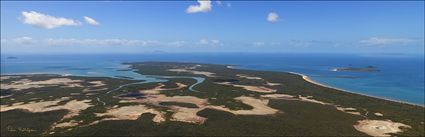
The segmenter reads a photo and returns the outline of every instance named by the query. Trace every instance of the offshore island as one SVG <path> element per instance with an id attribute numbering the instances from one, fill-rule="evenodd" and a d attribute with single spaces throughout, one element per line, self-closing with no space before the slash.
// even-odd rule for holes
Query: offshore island
<path id="1" fill-rule="evenodd" d="M 416 105 L 347 92 L 314 82 L 306 76 L 294 73 L 249 70 L 237 69 L 231 66 L 223 65 L 191 63 L 157 62 L 137 62 L 133 63 L 123 63 L 131 67 L 127 71 L 133 71 L 158 80 L 137 80 L 124 77 L 117 78 L 105 77 L 87 77 L 67 75 L 39 74 L 17 75 L 1 75 L 1 136 L 29 135 L 38 136 L 108 136 L 163 136 L 168 135 L 195 136 L 246 136 L 250 135 L 275 136 L 413 136 L 424 136 L 424 118 L 425 110 L 424 106 Z M 341 71 L 369 71 L 375 68 L 370 67 L 365 69 L 341 69 Z"/>

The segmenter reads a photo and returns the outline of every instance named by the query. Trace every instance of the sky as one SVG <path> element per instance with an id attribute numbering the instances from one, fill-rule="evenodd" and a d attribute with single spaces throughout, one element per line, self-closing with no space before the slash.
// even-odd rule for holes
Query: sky
<path id="1" fill-rule="evenodd" d="M 167 52 L 245 52 L 274 53 L 371 53 L 424 54 L 424 1 L 355 1 L 347 2 L 325 1 L 192 1 L 49 1 L 20 2 L 16 1 L 1 1 L 1 53 L 136 53 Z"/>

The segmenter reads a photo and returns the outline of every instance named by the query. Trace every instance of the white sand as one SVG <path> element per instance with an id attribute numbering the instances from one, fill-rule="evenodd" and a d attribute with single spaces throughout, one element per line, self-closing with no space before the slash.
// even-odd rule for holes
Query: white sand
<path id="1" fill-rule="evenodd" d="M 267 81 L 266 84 L 266 85 L 271 86 L 278 86 L 283 84 L 280 83 L 272 83 Z"/>
<path id="2" fill-rule="evenodd" d="M 68 112 L 60 121 L 65 120 L 63 119 L 71 118 L 78 115 L 81 111 L 93 106 L 90 104 L 91 100 L 83 100 L 79 101 L 75 100 L 68 101 L 66 104 L 57 106 L 51 106 L 53 105 L 57 105 L 59 102 L 70 99 L 67 97 L 63 97 L 63 98 L 52 101 L 43 101 L 37 102 L 33 101 L 26 104 L 23 104 L 23 102 L 20 102 L 12 104 L 11 106 L 3 105 L 0 106 L 0 112 L 17 109 L 21 109 L 26 110 L 30 112 L 45 112 L 57 110 L 61 110 L 63 109 L 68 110 Z M 63 123 L 57 122 L 52 126 L 56 128 L 58 124 L 59 125 L 59 127 L 71 126 L 76 124 L 68 123 Z"/>
<path id="3" fill-rule="evenodd" d="M 227 108 L 221 107 L 223 106 L 208 106 L 208 108 L 211 108 L 219 110 L 226 111 L 232 113 L 236 115 L 269 115 L 274 114 L 278 112 L 278 110 L 267 106 L 269 100 L 263 99 L 257 99 L 252 97 L 242 96 L 240 97 L 234 98 L 241 101 L 245 104 L 249 105 L 253 107 L 253 109 L 249 110 L 231 110 Z"/>
<path id="4" fill-rule="evenodd" d="M 361 115 L 361 113 L 359 112 L 355 112 L 358 110 L 356 108 L 352 108 L 350 107 L 346 108 L 338 106 L 335 106 L 337 110 L 342 111 L 342 112 L 351 114 L 356 115 Z"/>
<path id="5" fill-rule="evenodd" d="M 314 103 L 325 105 L 330 105 L 330 103 L 327 103 L 313 99 L 312 98 L 311 96 L 304 97 L 300 95 L 298 96 L 302 102 L 303 101 Z"/>
<path id="6" fill-rule="evenodd" d="M 401 132 L 403 131 L 399 128 L 401 127 L 405 127 L 410 128 L 410 126 L 402 123 L 393 122 L 390 120 L 385 121 L 381 120 L 360 120 L 357 125 L 354 125 L 354 128 L 359 131 L 367 134 L 371 136 L 391 136 L 387 133 L 396 133 Z"/>
<path id="7" fill-rule="evenodd" d="M 163 88 L 165 85 L 161 83 L 159 83 L 159 85 L 152 89 L 144 90 L 139 90 L 140 93 L 145 94 L 158 94 L 161 92 L 159 91 L 171 90 L 175 90 L 182 89 L 186 87 L 187 87 L 187 85 L 177 82 L 176 83 L 177 87 L 175 88 Z"/>
<path id="8" fill-rule="evenodd" d="M 1 82 L 2 80 L 6 80 L 12 78 L 19 78 L 21 76 L 1 76 L 0 78 Z"/>
<path id="9" fill-rule="evenodd" d="M 102 81 L 91 81 L 87 83 L 94 84 L 90 87 L 97 87 L 106 86 L 106 84 Z"/>
<path id="10" fill-rule="evenodd" d="M 197 112 L 201 111 L 203 108 L 202 109 L 198 108 L 189 108 L 176 106 L 172 106 L 171 109 L 172 109 L 176 112 L 171 116 L 171 121 L 177 121 L 191 123 L 198 124 L 202 124 L 205 122 L 206 118 L 202 117 L 197 115 Z"/>
<path id="11" fill-rule="evenodd" d="M 243 74 L 238 74 L 235 76 L 242 78 L 253 80 L 262 80 L 262 78 L 253 76 L 251 76 Z"/>
<path id="12" fill-rule="evenodd" d="M 376 116 L 378 116 L 382 117 L 383 115 L 384 114 L 380 113 L 377 112 L 373 114 Z"/>
<path id="13" fill-rule="evenodd" d="M 243 85 L 233 84 L 229 82 L 215 82 L 216 84 L 227 85 L 233 86 L 236 87 L 244 88 L 245 90 L 254 91 L 252 92 L 268 93 L 272 93 L 277 91 L 278 90 L 267 88 L 268 87 L 258 86 Z"/>
<path id="14" fill-rule="evenodd" d="M 299 100 L 296 98 L 293 97 L 295 96 L 284 94 L 267 94 L 265 95 L 261 95 L 262 98 L 271 99 L 277 99 L 292 100 Z"/>
<path id="15" fill-rule="evenodd" d="M 96 113 L 97 116 L 111 116 L 110 118 L 106 118 L 101 120 L 101 121 L 108 120 L 135 120 L 139 118 L 141 114 L 146 113 L 156 114 L 155 115 L 155 117 L 151 120 L 158 123 L 165 121 L 165 119 L 164 114 L 154 109 L 150 108 L 148 108 L 144 105 L 136 105 L 134 106 L 127 106 L 116 108 L 110 109 L 105 113 Z"/>
<path id="16" fill-rule="evenodd" d="M 0 85 L 1 89 L 8 89 L 21 90 L 33 88 L 38 88 L 50 86 L 54 86 L 73 87 L 83 87 L 80 83 L 83 81 L 79 80 L 73 80 L 66 78 L 55 78 L 51 79 L 42 81 L 32 81 L 28 79 L 23 79 L 16 81 L 11 82 L 13 83 L 7 84 L 2 84 Z"/>
<path id="17" fill-rule="evenodd" d="M 215 74 L 215 73 L 203 71 L 190 70 L 186 69 L 168 69 L 168 71 L 176 72 L 180 72 L 178 73 L 183 72 L 190 73 L 198 75 L 203 75 L 209 77 L 216 77 Z"/>

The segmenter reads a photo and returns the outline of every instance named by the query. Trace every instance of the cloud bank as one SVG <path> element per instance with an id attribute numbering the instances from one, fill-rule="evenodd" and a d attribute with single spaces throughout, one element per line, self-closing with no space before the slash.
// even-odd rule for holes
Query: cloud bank
<path id="1" fill-rule="evenodd" d="M 24 11 L 21 13 L 22 17 L 22 21 L 24 24 L 28 24 L 34 26 L 43 28 L 50 29 L 56 28 L 62 26 L 76 26 L 81 25 L 81 22 L 75 20 L 62 17 L 57 17 L 41 13 L 33 11 L 28 11 L 30 12 Z"/>
<path id="2" fill-rule="evenodd" d="M 198 41 L 189 42 L 181 40 L 173 41 L 163 41 L 149 40 L 127 39 L 86 39 L 64 38 L 57 38 L 35 39 L 30 37 L 21 37 L 10 39 L 1 39 L 2 46 L 22 46 L 20 45 L 29 46 L 169 46 L 173 47 L 192 46 L 219 46 L 224 44 L 220 40 L 214 39 L 211 40 L 207 39 L 202 39 Z"/>
<path id="3" fill-rule="evenodd" d="M 403 38 L 392 38 L 376 37 L 372 37 L 367 39 L 361 40 L 360 39 L 360 43 L 371 46 L 376 46 L 393 45 L 398 44 L 403 45 L 411 43 L 417 41 L 413 39 Z"/>

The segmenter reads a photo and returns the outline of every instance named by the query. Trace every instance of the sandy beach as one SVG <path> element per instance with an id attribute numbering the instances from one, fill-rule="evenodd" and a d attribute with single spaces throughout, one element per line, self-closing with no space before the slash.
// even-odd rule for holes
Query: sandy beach
<path id="1" fill-rule="evenodd" d="M 288 73 L 301 76 L 304 80 L 313 84 L 318 85 L 320 86 L 329 88 L 338 90 L 351 93 L 354 94 L 365 96 L 373 98 L 386 100 L 389 101 L 401 103 L 406 104 L 417 106 L 425 107 L 425 105 L 416 104 L 402 101 L 390 99 L 387 98 L 374 96 L 360 93 L 349 91 L 344 89 L 338 88 L 331 86 L 320 83 L 315 81 L 311 79 L 307 76 L 303 74 L 295 72 L 288 72 Z"/>

